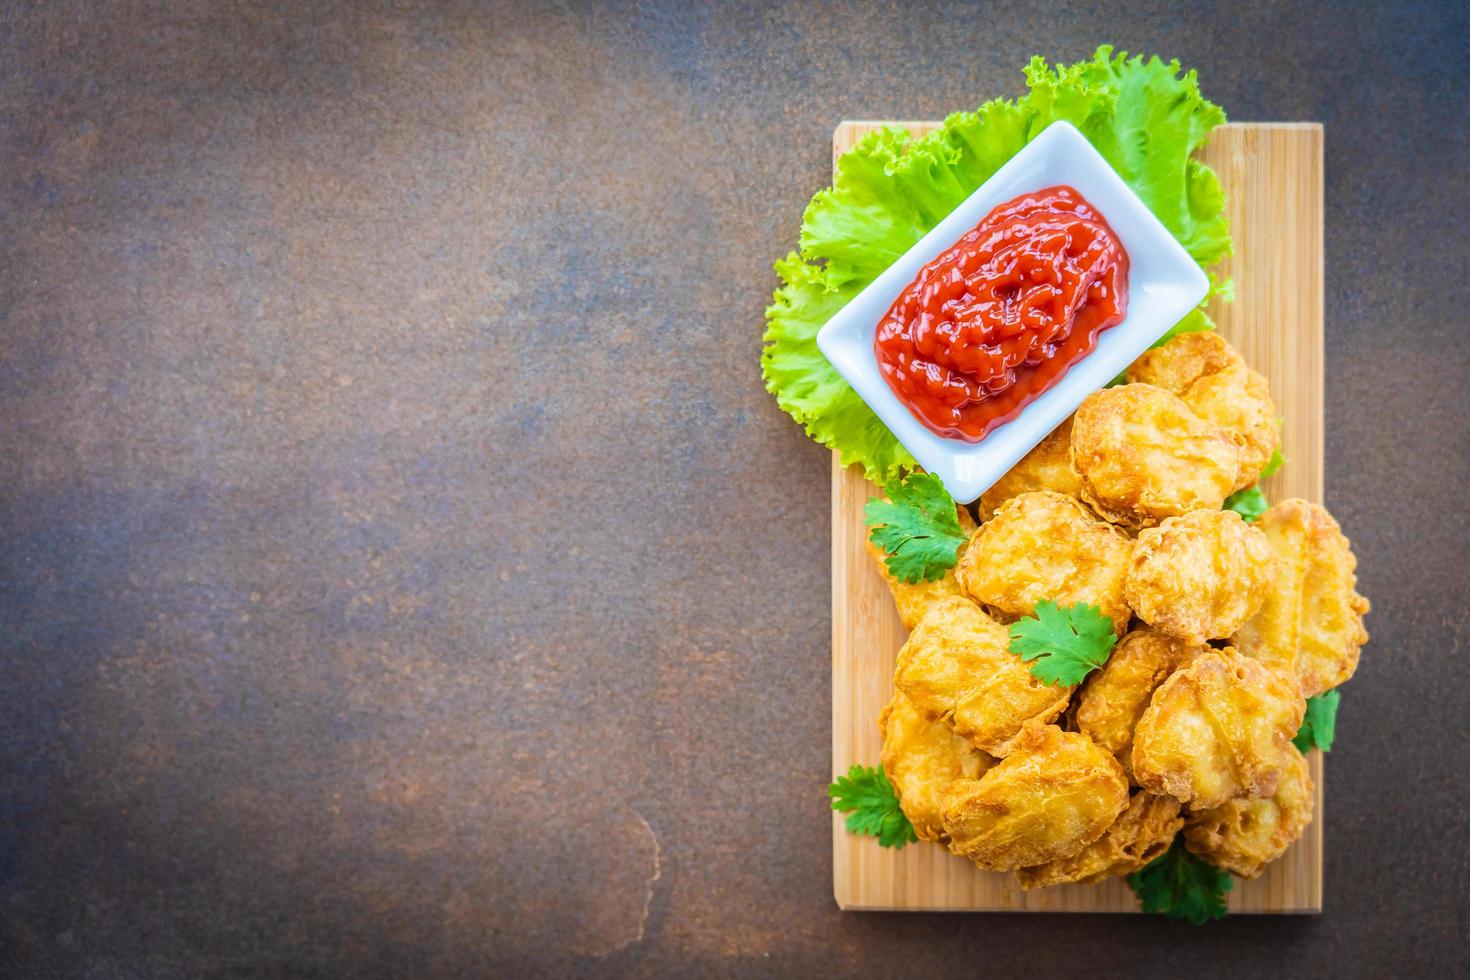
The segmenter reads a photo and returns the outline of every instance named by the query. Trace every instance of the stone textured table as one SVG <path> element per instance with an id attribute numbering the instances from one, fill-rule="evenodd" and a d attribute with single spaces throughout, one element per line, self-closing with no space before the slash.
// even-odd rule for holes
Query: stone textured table
<path id="1" fill-rule="evenodd" d="M 1466 741 L 1470 449 L 1469 22 L 1464 5 L 1205 5 L 1196 13 L 1140 12 L 1123 3 L 999 3 L 948 14 L 941 5 L 639 5 L 388 3 L 64 3 L 6 4 L 0 29 L 0 975 L 19 977 L 922 975 L 1449 975 L 1467 970 Z M 831 127 L 842 117 L 931 117 L 1018 90 L 1025 56 L 1083 57 L 1100 41 L 1181 57 L 1237 120 L 1321 120 L 1327 132 L 1327 501 L 1356 542 L 1374 639 L 1345 698 L 1328 788 L 1326 910 L 1322 918 L 1234 919 L 1196 930 L 1136 917 L 842 915 L 832 903 L 829 838 L 827 459 L 762 391 L 756 359 L 772 259 L 793 245 L 803 203 L 827 181 Z"/>

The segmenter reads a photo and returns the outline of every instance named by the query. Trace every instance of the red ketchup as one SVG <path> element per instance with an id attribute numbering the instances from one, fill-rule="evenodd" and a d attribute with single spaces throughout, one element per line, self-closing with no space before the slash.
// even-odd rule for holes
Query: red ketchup
<path id="1" fill-rule="evenodd" d="M 996 426 L 1011 419 L 1095 348 L 1098 333 L 1124 320 L 1127 306 L 1128 255 L 1103 217 L 1072 187 L 1055 185 L 997 206 L 971 231 L 920 270 L 915 280 L 902 291 L 878 326 L 874 347 L 881 372 L 892 390 L 925 426 L 942 436 L 978 443 Z"/>

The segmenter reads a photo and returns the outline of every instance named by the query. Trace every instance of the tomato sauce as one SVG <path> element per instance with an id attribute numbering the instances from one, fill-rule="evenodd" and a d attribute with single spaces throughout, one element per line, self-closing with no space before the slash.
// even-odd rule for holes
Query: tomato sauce
<path id="1" fill-rule="evenodd" d="M 921 269 L 914 281 L 899 294 L 878 327 L 874 348 L 882 374 L 893 391 L 925 426 L 940 435 L 976 443 L 1057 382 L 1072 365 L 1092 351 L 1100 332 L 1124 320 L 1127 306 L 1128 255 L 1104 219 L 1073 187 L 1057 186 L 1024 195 L 996 207 L 972 230 Z"/>

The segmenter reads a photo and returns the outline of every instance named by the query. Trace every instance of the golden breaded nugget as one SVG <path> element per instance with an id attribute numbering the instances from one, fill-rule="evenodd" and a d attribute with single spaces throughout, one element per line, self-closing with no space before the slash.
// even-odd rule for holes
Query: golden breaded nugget
<path id="1" fill-rule="evenodd" d="M 912 630 L 935 602 L 943 598 L 962 595 L 954 568 L 947 570 L 943 577 L 934 581 L 911 583 L 901 582 L 887 569 L 884 550 L 869 538 L 865 538 L 866 549 L 875 562 L 893 597 L 901 620 L 906 629 Z M 964 506 L 956 506 L 957 518 L 967 536 L 972 535 L 976 527 L 974 519 Z M 961 559 L 968 544 L 968 540 L 958 551 Z"/>
<path id="2" fill-rule="evenodd" d="M 1144 867 L 1167 851 L 1184 822 L 1179 801 L 1171 797 L 1139 792 L 1133 795 L 1126 809 L 1099 839 L 1088 845 L 1075 855 L 1033 867 L 1020 868 L 1015 871 L 1020 886 L 1026 890 L 1066 883 L 1092 884 L 1106 879 L 1130 874 Z"/>
<path id="3" fill-rule="evenodd" d="M 1261 607 L 1274 580 L 1274 555 L 1266 534 L 1246 523 L 1236 511 L 1198 511 L 1166 519 L 1157 527 L 1140 531 L 1130 560 L 1125 585 L 1125 599 L 1141 619 L 1159 631 L 1195 644 L 1232 635 Z"/>
<path id="4" fill-rule="evenodd" d="M 1248 366 L 1241 355 L 1214 331 L 1183 333 L 1160 347 L 1145 352 L 1126 372 L 1129 383 L 1146 383 L 1161 387 L 1179 396 L 1200 417 L 1237 433 L 1242 439 L 1240 470 L 1233 489 L 1241 489 L 1255 482 L 1281 442 L 1276 410 L 1266 378 Z"/>
<path id="5" fill-rule="evenodd" d="M 902 692 L 896 692 L 880 716 L 879 725 L 883 733 L 882 766 L 898 794 L 901 808 L 921 840 L 944 843 L 948 840 L 942 827 L 943 789 L 957 778 L 977 779 L 993 764 L 993 760 L 956 734 L 948 719 L 931 720 L 923 715 Z"/>
<path id="6" fill-rule="evenodd" d="M 1291 745 L 1286 750 L 1288 758 L 1274 795 L 1265 799 L 1233 800 L 1211 809 L 1193 812 L 1188 816 L 1184 832 L 1187 849 L 1210 863 L 1245 878 L 1255 878 L 1301 836 L 1312 821 L 1315 802 L 1314 791 L 1306 758 Z"/>
<path id="7" fill-rule="evenodd" d="M 1286 759 L 1283 751 L 1300 728 L 1306 704 L 1295 677 L 1272 670 L 1233 649 L 1208 651 L 1168 678 L 1156 692 L 1135 729 L 1132 757 L 1133 778 L 1147 791 L 1169 794 L 1195 809 L 1209 809 L 1236 798 L 1262 798 L 1274 794 Z"/>
<path id="8" fill-rule="evenodd" d="M 1028 721 L 1048 722 L 1064 711 L 1073 688 L 1049 686 L 1032 675 L 1027 664 L 1009 650 L 1009 632 L 970 600 L 956 597 L 939 600 L 919 623 L 898 653 L 894 683 L 927 718 L 951 717 L 956 731 L 983 751 L 999 757 L 1010 753 L 1010 744 Z"/>
<path id="9" fill-rule="evenodd" d="M 978 780 L 958 780 L 947 789 L 949 803 L 943 814 L 943 824 L 951 839 L 950 850 L 966 857 L 982 869 L 1003 871 L 1033 866 L 1073 856 L 1102 835 L 1128 804 L 1127 782 L 1117 761 L 1083 734 L 1062 732 L 1057 726 L 1031 724 L 1015 740 L 1015 753 L 997 764 Z"/>
<path id="10" fill-rule="evenodd" d="M 1288 499 L 1271 506 L 1257 522 L 1276 555 L 1276 579 L 1259 611 L 1235 633 L 1231 642 L 1244 653 L 1272 667 L 1295 675 L 1308 698 L 1348 681 L 1357 668 L 1361 646 L 1369 639 L 1362 620 L 1371 607 L 1367 599 L 1356 592 L 1356 559 L 1338 524 L 1323 507 L 1298 499 Z"/>
<path id="11" fill-rule="evenodd" d="M 1082 498 L 1107 520 L 1130 527 L 1154 526 L 1165 518 L 1200 509 L 1218 510 L 1235 487 L 1240 468 L 1242 438 L 1231 431 L 1199 417 L 1176 395 L 1149 384 L 1129 384 L 1095 391 L 1082 402 L 1074 416 L 1071 445 L 1072 461 L 1079 474 Z"/>
<path id="12" fill-rule="evenodd" d="M 1104 666 L 1086 679 L 1075 699 L 1073 719 L 1077 729 L 1114 754 L 1131 778 L 1131 752 L 1135 727 L 1158 687 L 1175 671 L 1190 663 L 1206 649 L 1157 632 L 1146 626 L 1131 631 L 1118 642 Z"/>
<path id="13" fill-rule="evenodd" d="M 977 531 L 956 571 L 960 585 L 971 597 L 1009 618 L 1030 615 L 1041 600 L 1052 600 L 1059 605 L 1092 604 L 1113 620 L 1116 631 L 1123 632 L 1132 616 L 1123 595 L 1124 580 L 1133 543 L 1121 530 L 1097 518 L 1087 507 L 1074 498 L 1050 491 L 1026 492 L 1007 501 Z"/>
<path id="14" fill-rule="evenodd" d="M 1080 479 L 1071 461 L 1070 446 L 1072 422 L 1070 416 L 1028 453 L 979 498 L 981 520 L 989 520 L 1002 503 L 1023 493 L 1035 491 L 1052 491 L 1075 497 L 1080 496 Z"/>

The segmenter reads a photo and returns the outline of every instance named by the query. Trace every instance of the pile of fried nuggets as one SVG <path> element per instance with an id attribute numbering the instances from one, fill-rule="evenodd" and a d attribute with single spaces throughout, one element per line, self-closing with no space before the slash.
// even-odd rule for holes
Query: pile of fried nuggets
<path id="1" fill-rule="evenodd" d="M 1022 888 L 1097 881 L 1134 872 L 1168 850 L 1180 830 L 1191 852 L 1242 877 L 1254 877 L 1301 835 L 1313 817 L 1314 792 L 1306 760 L 1291 742 L 1303 721 L 1306 698 L 1346 682 L 1357 667 L 1368 602 L 1355 591 L 1355 558 L 1336 521 L 1320 506 L 1297 499 L 1280 501 L 1252 525 L 1222 506 L 1228 495 L 1254 483 L 1278 446 L 1278 421 L 1265 380 L 1215 333 L 1190 333 L 1148 352 L 1129 369 L 1126 384 L 1097 391 L 978 502 L 982 525 L 958 509 L 970 537 L 955 568 L 937 582 L 906 584 L 893 579 L 874 550 L 910 637 L 898 655 L 893 698 L 882 714 L 883 766 L 919 838 L 944 845 L 986 870 L 1015 871 Z M 1074 689 L 1043 684 L 1009 647 L 1008 625 L 1048 598 L 1060 605 L 1091 603 L 1111 618 L 1120 637 L 1106 664 Z"/>

